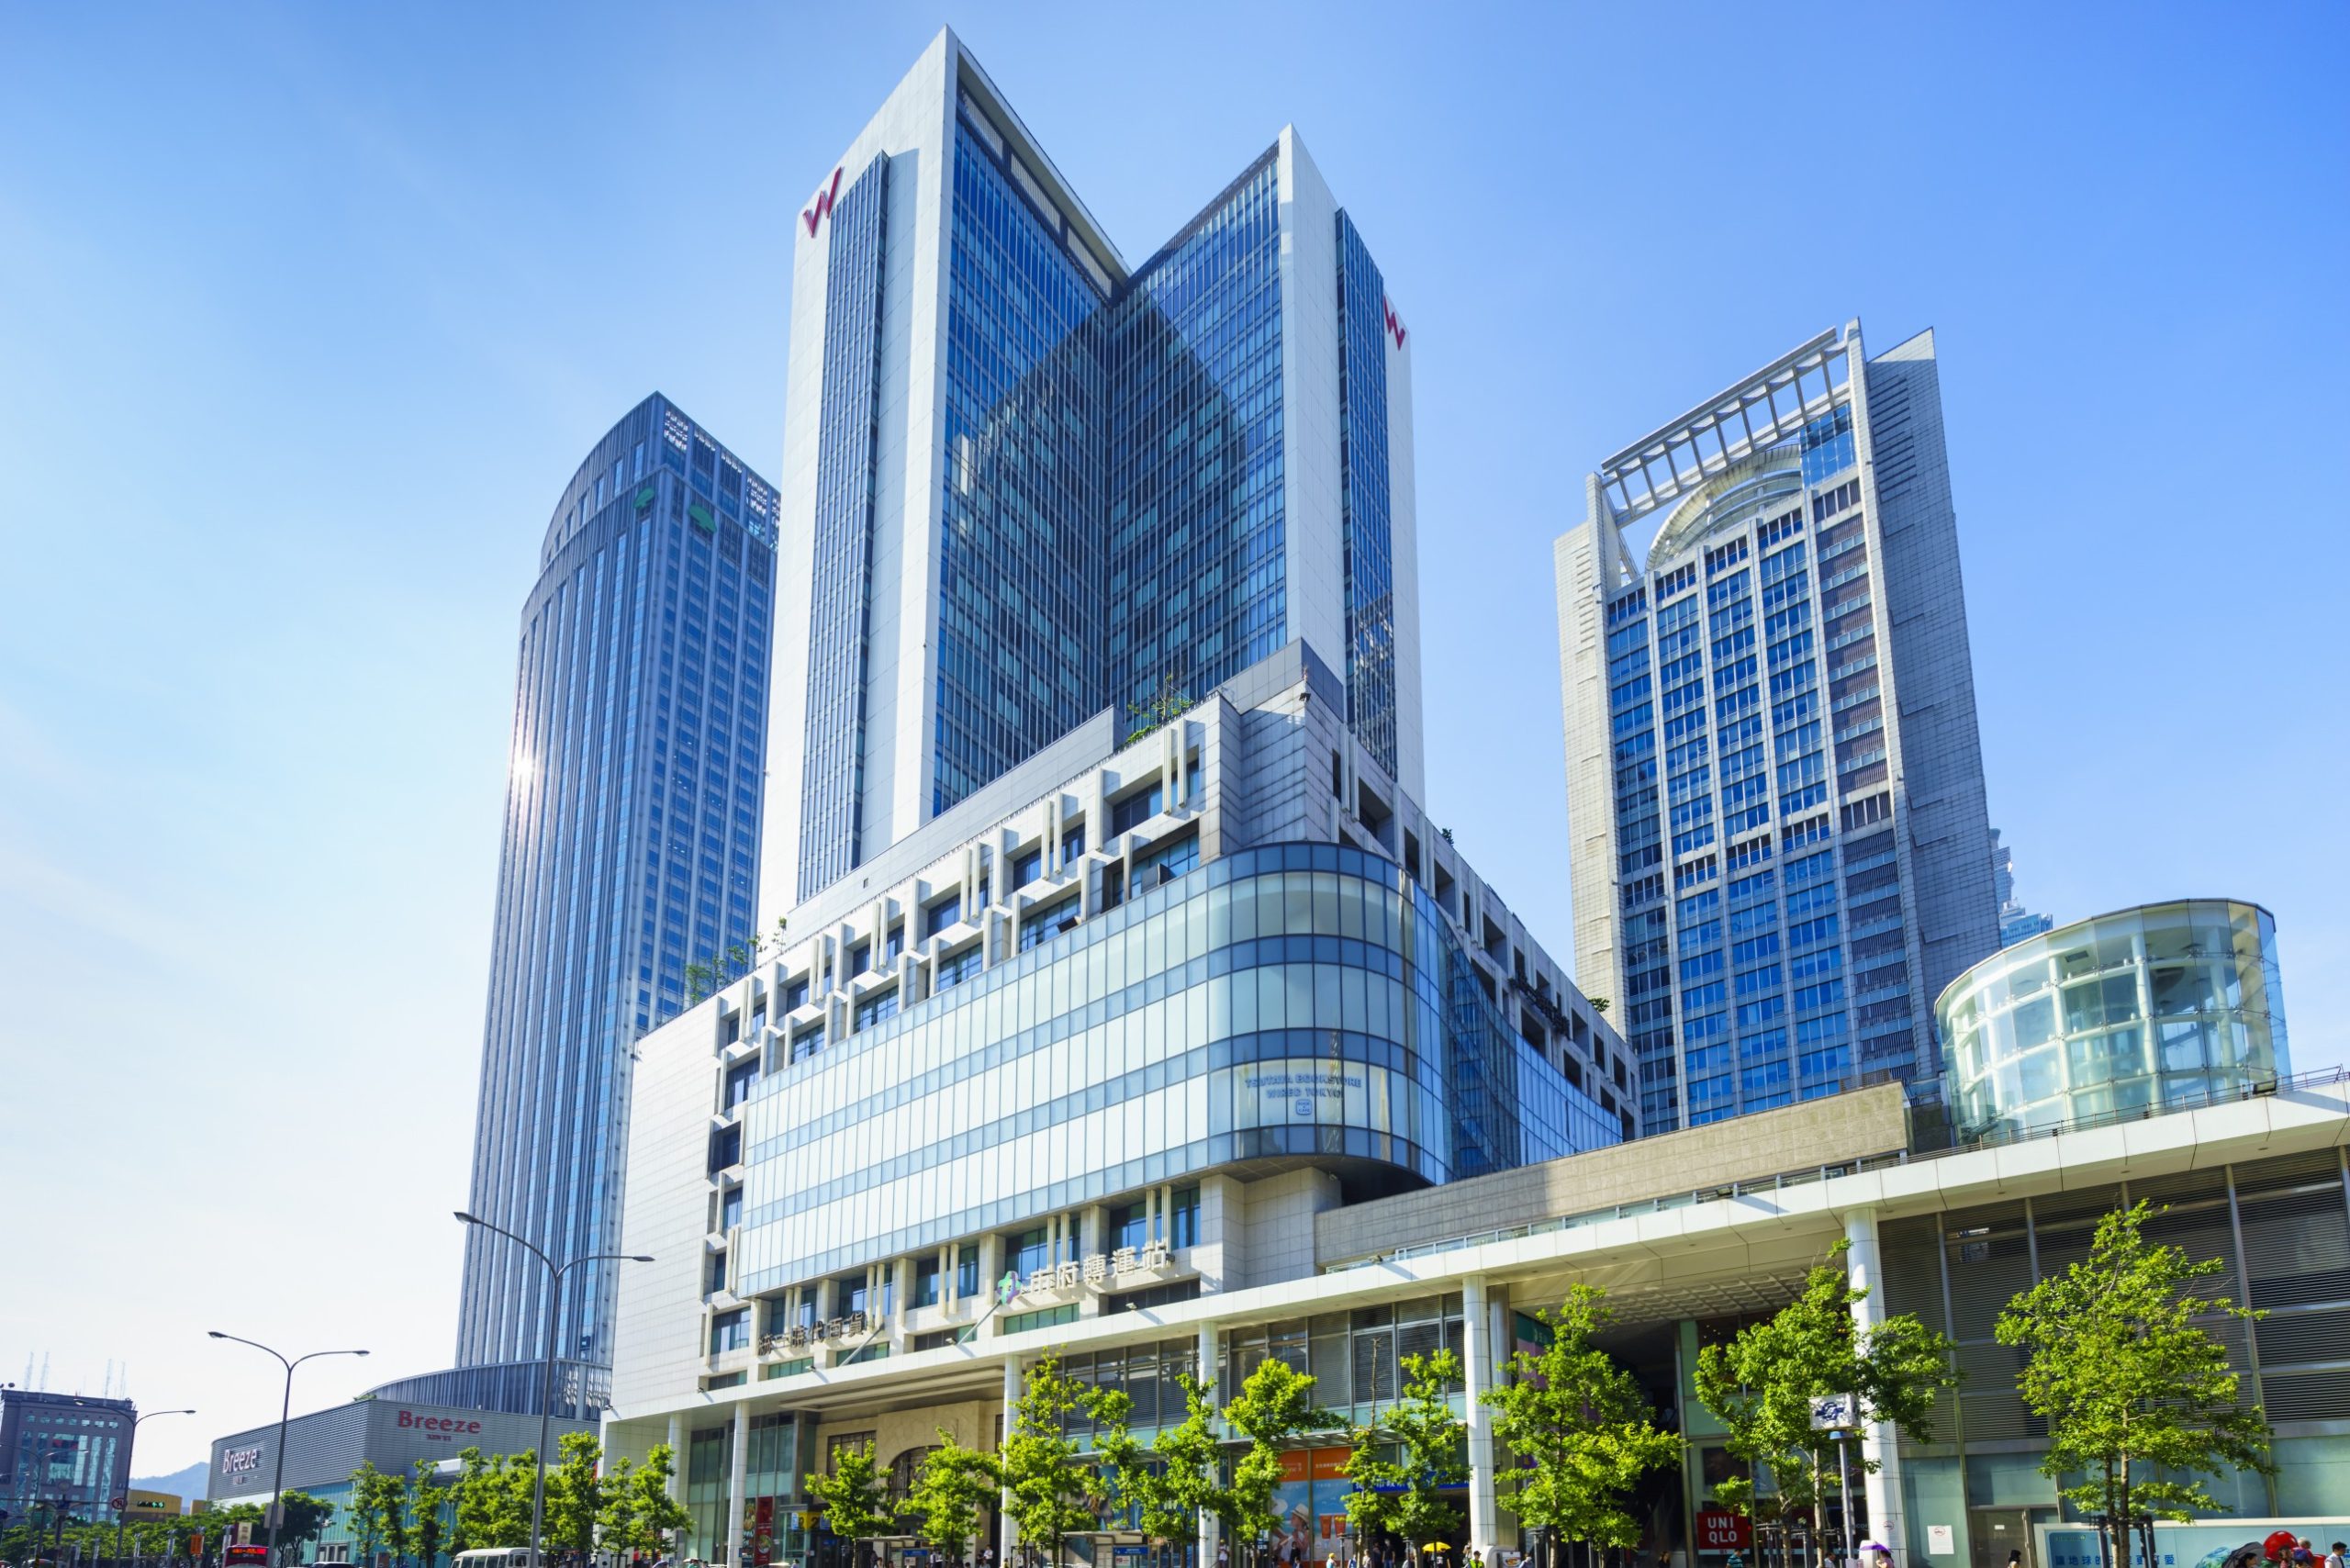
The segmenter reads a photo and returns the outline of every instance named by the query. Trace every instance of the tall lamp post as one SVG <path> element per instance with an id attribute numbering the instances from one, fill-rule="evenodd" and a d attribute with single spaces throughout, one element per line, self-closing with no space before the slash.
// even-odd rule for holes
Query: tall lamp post
<path id="1" fill-rule="evenodd" d="M 294 1369 L 306 1361 L 331 1355 L 367 1356 L 367 1350 L 343 1350 L 311 1352 L 290 1361 L 278 1351 L 258 1342 L 216 1330 L 208 1332 L 210 1338 L 245 1344 L 273 1356 L 285 1367 L 285 1374 L 280 1423 L 277 1428 L 273 1497 L 268 1518 L 268 1561 L 272 1568 L 278 1568 L 276 1552 L 280 1528 L 284 1517 L 283 1488 L 286 1430 L 290 1413 L 290 1394 Z"/>
<path id="2" fill-rule="evenodd" d="M 117 1501 L 118 1528 L 113 1556 L 118 1568 L 121 1561 L 123 1535 L 129 1500 L 128 1494 L 138 1426 L 151 1417 L 197 1413 L 192 1409 L 143 1412 L 134 1417 L 129 1440 L 126 1444 L 123 1462 L 124 1492 Z"/>
<path id="3" fill-rule="evenodd" d="M 529 1568 L 540 1568 L 544 1486 L 556 1354 L 555 1334 L 565 1275 L 581 1264 L 600 1260 L 653 1262 L 652 1256 L 614 1253 L 584 1254 L 557 1264 L 541 1249 L 526 1239 L 464 1211 L 455 1211 L 457 1220 L 489 1232 L 522 1247 L 547 1270 L 551 1286 L 545 1312 L 541 1426 L 533 1489 Z"/>

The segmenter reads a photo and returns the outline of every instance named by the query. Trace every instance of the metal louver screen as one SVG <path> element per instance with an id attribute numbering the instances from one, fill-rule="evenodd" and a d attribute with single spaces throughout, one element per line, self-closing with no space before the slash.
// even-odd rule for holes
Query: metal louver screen
<path id="1" fill-rule="evenodd" d="M 2264 1307 L 2350 1301 L 2350 1210 L 2338 1201 L 2339 1186 L 2245 1199 L 2239 1205 L 2246 1264 L 2253 1282 L 2252 1305 Z"/>
<path id="2" fill-rule="evenodd" d="M 2264 1386 L 2266 1413 L 2271 1422 L 2336 1420 L 2350 1418 L 2350 1367 L 2333 1370 L 2266 1374 L 2260 1380 Z"/>

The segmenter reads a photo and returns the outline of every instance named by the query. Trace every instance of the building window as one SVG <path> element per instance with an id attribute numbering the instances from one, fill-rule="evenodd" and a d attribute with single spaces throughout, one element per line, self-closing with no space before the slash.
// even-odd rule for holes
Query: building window
<path id="1" fill-rule="evenodd" d="M 916 1262 L 912 1305 L 929 1306 L 937 1305 L 942 1298 L 942 1266 L 934 1257 Z"/>
<path id="2" fill-rule="evenodd" d="M 857 1003 L 855 1014 L 856 1030 L 862 1031 L 895 1015 L 899 1008 L 899 992 L 894 985 L 878 993 L 866 997 Z"/>
<path id="3" fill-rule="evenodd" d="M 794 1034 L 790 1046 L 790 1061 L 797 1062 L 819 1053 L 823 1047 L 824 1025 L 820 1022 Z"/>
<path id="4" fill-rule="evenodd" d="M 1080 822 L 1066 830 L 1063 834 L 1060 848 L 1061 858 L 1064 865 L 1082 855 L 1086 847 L 1086 835 L 1084 824 Z"/>
<path id="5" fill-rule="evenodd" d="M 848 960 L 844 970 L 844 975 L 852 976 L 862 973 L 867 969 L 871 956 L 871 947 L 869 942 L 858 942 L 849 949 Z"/>
<path id="6" fill-rule="evenodd" d="M 739 1307 L 717 1315 L 711 1319 L 711 1353 L 718 1354 L 747 1348 L 750 1342 L 749 1316 L 747 1307 Z"/>
<path id="7" fill-rule="evenodd" d="M 759 1062 L 755 1055 L 731 1069 L 726 1073 L 724 1090 L 724 1108 L 731 1112 L 748 1098 L 759 1077 Z"/>
<path id="8" fill-rule="evenodd" d="M 802 976 L 787 983 L 783 995 L 783 1008 L 786 1013 L 806 1005 L 810 997 L 810 982 L 808 977 Z"/>
<path id="9" fill-rule="evenodd" d="M 1195 868 L 1200 862 L 1197 828 L 1190 828 L 1174 839 L 1161 840 L 1136 857 L 1133 868 L 1133 887 L 1139 891 L 1145 891 Z"/>
<path id="10" fill-rule="evenodd" d="M 1058 935 L 1065 925 L 1074 925 L 1079 916 L 1079 901 L 1073 892 L 1049 904 L 1026 911 L 1022 917 L 1019 943 L 1020 951 L 1025 951 Z"/>
<path id="11" fill-rule="evenodd" d="M 1043 870 L 1043 853 L 1041 846 L 1017 855 L 1012 862 L 1012 875 L 1008 885 L 1015 889 L 1025 886 L 1040 878 Z"/>
<path id="12" fill-rule="evenodd" d="M 1200 1188 L 1195 1184 L 1176 1188 L 1172 1193 L 1169 1219 L 1169 1241 L 1171 1248 L 1180 1249 L 1196 1245 L 1199 1239 Z"/>
<path id="13" fill-rule="evenodd" d="M 979 1292 L 979 1253 L 976 1246 L 966 1245 L 957 1249 L 956 1288 L 958 1297 L 966 1299 L 975 1297 Z"/>
<path id="14" fill-rule="evenodd" d="M 982 966 L 983 944 L 973 941 L 954 954 L 942 956 L 936 962 L 934 974 L 933 993 L 945 991 L 979 972 Z"/>
<path id="15" fill-rule="evenodd" d="M 1130 794 L 1113 802 L 1111 808 L 1110 835 L 1114 837 L 1161 813 L 1163 783 L 1155 779 L 1147 789 Z"/>
<path id="16" fill-rule="evenodd" d="M 711 1253 L 708 1260 L 706 1284 L 706 1294 L 715 1295 L 727 1288 L 727 1253 L 722 1249 Z"/>
<path id="17" fill-rule="evenodd" d="M 741 1159 L 742 1130 L 739 1123 L 711 1132 L 710 1143 L 709 1170 L 712 1174 L 739 1163 Z"/>
<path id="18" fill-rule="evenodd" d="M 721 1196 L 719 1230 L 730 1233 L 742 1224 L 744 1209 L 744 1189 L 739 1185 L 727 1187 Z"/>
<path id="19" fill-rule="evenodd" d="M 925 938 L 935 936 L 960 919 L 960 896 L 951 895 L 927 905 L 923 916 L 923 931 Z"/>

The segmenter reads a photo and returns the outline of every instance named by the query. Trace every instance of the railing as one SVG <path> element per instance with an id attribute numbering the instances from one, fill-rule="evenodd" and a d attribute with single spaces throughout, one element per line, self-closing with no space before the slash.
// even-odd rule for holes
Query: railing
<path id="1" fill-rule="evenodd" d="M 2030 1129 L 1961 1135 L 1946 1147 L 1896 1151 L 1684 1192 L 1409 1246 L 1330 1266 L 1326 1271 L 1337 1272 L 1692 1206 L 1699 1203 L 1782 1192 L 1839 1177 L 2142 1120 L 2163 1114 L 2350 1082 L 2350 1066 L 2265 1080 L 2227 1092 L 2216 1092 L 2131 1111 L 2087 1115 Z"/>

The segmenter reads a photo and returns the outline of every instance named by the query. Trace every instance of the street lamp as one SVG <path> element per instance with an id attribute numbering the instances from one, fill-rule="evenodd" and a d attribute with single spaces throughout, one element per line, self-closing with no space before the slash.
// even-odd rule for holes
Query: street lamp
<path id="1" fill-rule="evenodd" d="M 540 1568 L 544 1484 L 550 1428 L 556 1345 L 555 1332 L 565 1275 L 580 1264 L 601 1260 L 655 1261 L 649 1255 L 600 1253 L 576 1256 L 558 1266 L 544 1251 L 528 1240 L 464 1211 L 454 1211 L 454 1218 L 524 1247 L 550 1273 L 550 1294 L 546 1302 L 542 1398 L 542 1418 L 534 1478 L 532 1523 L 529 1543 L 529 1568 Z"/>
<path id="2" fill-rule="evenodd" d="M 285 1455 L 285 1437 L 290 1410 L 290 1394 L 294 1369 L 307 1360 L 333 1355 L 367 1356 L 366 1350 L 343 1350 L 312 1352 L 289 1361 L 283 1354 L 256 1341 L 214 1330 L 207 1332 L 210 1338 L 241 1343 L 262 1350 L 278 1360 L 286 1370 L 280 1423 L 277 1428 L 273 1497 L 268 1521 L 268 1560 L 272 1568 L 276 1568 L 278 1535 L 283 1518 L 283 1477 Z"/>
<path id="3" fill-rule="evenodd" d="M 119 1568 L 125 1520 L 129 1500 L 129 1478 L 133 1473 L 132 1460 L 139 1424 L 152 1417 L 196 1413 L 193 1408 L 142 1413 L 134 1417 L 123 1461 L 124 1492 L 117 1503 L 118 1527 L 114 1552 L 114 1562 Z"/>

